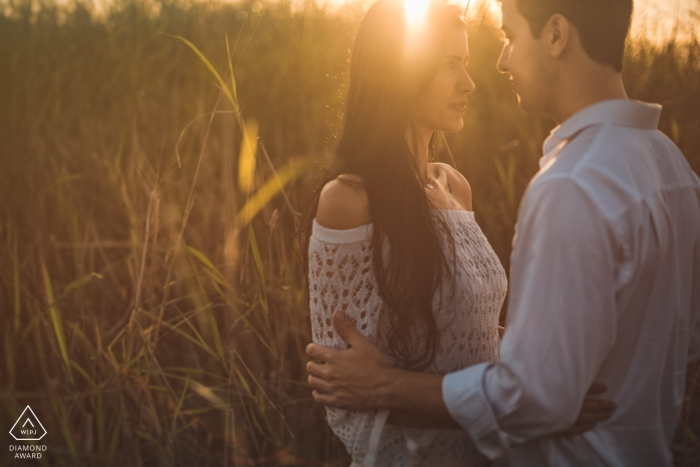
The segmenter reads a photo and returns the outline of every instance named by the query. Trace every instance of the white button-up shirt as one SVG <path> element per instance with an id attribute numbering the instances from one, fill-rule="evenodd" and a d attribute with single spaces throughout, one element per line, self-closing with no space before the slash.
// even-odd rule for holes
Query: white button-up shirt
<path id="1" fill-rule="evenodd" d="M 583 109 L 554 130 L 546 142 L 540 170 L 526 191 L 519 211 L 512 257 L 510 301 L 505 335 L 500 347 L 500 362 L 479 364 L 446 376 L 442 386 L 443 398 L 450 413 L 472 437 L 478 449 L 502 466 L 672 466 L 670 446 L 680 418 L 684 396 L 687 363 L 700 355 L 700 181 L 675 145 L 657 129 L 661 106 L 626 100 L 609 100 Z M 586 392 L 593 381 L 603 381 L 609 388 L 604 396 L 617 404 L 613 417 L 580 436 L 551 437 L 555 433 L 571 426 L 576 419 Z"/>

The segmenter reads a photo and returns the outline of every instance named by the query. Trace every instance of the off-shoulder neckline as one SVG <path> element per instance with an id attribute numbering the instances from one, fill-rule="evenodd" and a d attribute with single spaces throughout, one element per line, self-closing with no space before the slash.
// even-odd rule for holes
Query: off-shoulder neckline
<path id="1" fill-rule="evenodd" d="M 371 237 L 373 222 L 349 229 L 333 229 L 320 225 L 314 217 L 312 224 L 312 237 L 327 243 L 341 244 L 354 243 L 366 240 Z M 473 219 L 474 215 L 474 211 L 455 209 L 440 209 L 435 211 L 446 214 L 451 213 L 466 213 L 467 217 Z"/>

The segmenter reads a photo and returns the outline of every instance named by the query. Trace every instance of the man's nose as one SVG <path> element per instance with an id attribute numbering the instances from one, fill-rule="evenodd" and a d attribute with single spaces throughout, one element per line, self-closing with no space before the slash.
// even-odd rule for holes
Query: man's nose
<path id="1" fill-rule="evenodd" d="M 497 69 L 502 73 L 509 73 L 510 71 L 508 65 L 509 54 L 508 43 L 503 48 L 497 64 Z"/>

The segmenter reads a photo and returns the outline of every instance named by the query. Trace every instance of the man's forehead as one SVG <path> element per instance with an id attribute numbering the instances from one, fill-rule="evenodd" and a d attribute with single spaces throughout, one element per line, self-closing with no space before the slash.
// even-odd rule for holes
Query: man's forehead
<path id="1" fill-rule="evenodd" d="M 516 5 L 516 0 L 500 0 L 501 14 L 501 28 L 505 30 L 508 29 L 512 29 L 513 15 L 517 14 Z"/>

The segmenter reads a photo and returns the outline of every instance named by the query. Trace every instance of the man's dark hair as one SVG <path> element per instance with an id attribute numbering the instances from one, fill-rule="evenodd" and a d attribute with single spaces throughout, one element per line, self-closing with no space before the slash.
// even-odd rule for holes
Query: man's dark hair
<path id="1" fill-rule="evenodd" d="M 539 38 L 547 21 L 555 14 L 561 14 L 575 26 L 579 34 L 583 48 L 591 59 L 614 68 L 619 73 L 622 69 L 622 65 L 626 39 L 629 31 L 633 9 L 633 0 L 516 0 L 518 12 L 528 21 L 533 37 Z"/>

